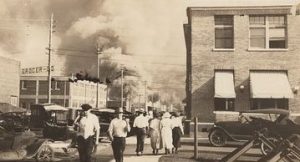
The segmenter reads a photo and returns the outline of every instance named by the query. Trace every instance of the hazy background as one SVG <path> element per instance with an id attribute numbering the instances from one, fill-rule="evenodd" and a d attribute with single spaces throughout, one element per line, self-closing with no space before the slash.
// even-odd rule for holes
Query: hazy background
<path id="1" fill-rule="evenodd" d="M 135 69 L 140 75 L 137 81 L 142 83 L 146 80 L 150 90 L 154 91 L 158 91 L 162 94 L 175 97 L 179 102 L 184 98 L 185 94 L 185 48 L 183 30 L 182 26 L 186 18 L 185 9 L 186 8 L 183 0 L 75 0 L 1 0 L 0 3 L 0 55 L 20 60 L 22 68 L 28 67 L 47 66 L 47 51 L 49 32 L 49 19 L 52 12 L 54 14 L 55 24 L 53 39 L 53 49 L 52 62 L 55 67 L 55 75 L 69 75 L 80 72 L 87 73 L 92 76 L 96 76 L 97 60 L 96 49 L 100 46 L 102 53 L 117 53 L 111 60 L 127 67 Z"/>

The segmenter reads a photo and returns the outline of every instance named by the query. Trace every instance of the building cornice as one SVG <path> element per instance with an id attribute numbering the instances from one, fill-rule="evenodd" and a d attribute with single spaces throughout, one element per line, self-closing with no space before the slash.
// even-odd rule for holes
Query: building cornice
<path id="1" fill-rule="evenodd" d="M 190 16 L 191 12 L 194 11 L 202 15 L 214 15 L 221 14 L 239 15 L 246 14 L 244 15 L 255 14 L 292 14 L 292 11 L 293 5 L 284 5 L 282 6 L 241 6 L 221 7 L 188 7 L 187 10 L 187 15 Z"/>
<path id="2" fill-rule="evenodd" d="M 283 5 L 281 6 L 229 6 L 223 7 L 225 6 L 203 7 L 199 6 L 199 7 L 194 6 L 192 7 L 188 7 L 188 9 L 193 10 L 206 10 L 204 11 L 209 10 L 244 10 L 259 9 L 263 9 L 261 10 L 268 9 L 290 9 L 294 6 L 292 5 Z"/>

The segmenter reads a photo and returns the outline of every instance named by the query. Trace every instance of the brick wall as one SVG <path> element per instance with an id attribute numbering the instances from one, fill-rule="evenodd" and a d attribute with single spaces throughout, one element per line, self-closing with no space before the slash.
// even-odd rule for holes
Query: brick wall
<path id="1" fill-rule="evenodd" d="M 199 117 L 199 121 L 206 122 L 210 122 L 214 121 L 215 117 L 213 113 L 214 107 L 213 101 L 214 97 L 214 69 L 230 69 L 234 70 L 235 80 L 235 89 L 236 93 L 235 108 L 237 111 L 250 109 L 250 98 L 249 75 L 249 70 L 256 70 L 260 69 L 265 70 L 287 70 L 291 87 L 300 86 L 300 66 L 299 62 L 300 36 L 300 31 L 298 28 L 300 25 L 300 16 L 287 15 L 288 25 L 288 50 L 284 51 L 248 51 L 249 41 L 249 18 L 247 14 L 234 15 L 234 51 L 214 51 L 214 18 L 213 13 L 203 14 L 204 11 L 189 11 L 191 28 L 191 51 L 192 55 L 191 59 L 192 69 L 192 95 L 191 114 Z M 294 98 L 289 100 L 289 107 L 291 111 L 300 112 L 300 94 L 295 94 Z M 239 89 L 239 85 L 244 85 L 245 89 L 242 93 Z"/>
<path id="2" fill-rule="evenodd" d="M 19 89 L 20 83 L 19 85 L 20 75 L 20 62 L 10 59 L 2 57 L 0 57 L 0 66 L 1 64 L 0 73 L 0 88 L 1 86 L 0 95 L 0 102 L 11 103 L 11 97 L 17 97 L 19 101 Z"/>

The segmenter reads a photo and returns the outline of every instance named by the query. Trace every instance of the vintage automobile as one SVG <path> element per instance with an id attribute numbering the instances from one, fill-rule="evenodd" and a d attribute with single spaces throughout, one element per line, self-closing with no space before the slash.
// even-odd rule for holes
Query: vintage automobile
<path id="1" fill-rule="evenodd" d="M 48 138 L 55 140 L 66 140 L 68 137 L 68 129 L 67 125 L 68 123 L 67 119 L 68 109 L 64 107 L 54 104 L 36 104 L 31 106 L 30 127 L 31 130 L 41 130 L 43 134 L 43 137 Z"/>
<path id="2" fill-rule="evenodd" d="M 46 139 L 37 138 L 35 134 L 32 131 L 18 132 L 19 133 L 7 131 L 4 127 L 0 127 L 0 161 L 12 160 L 31 159 L 35 159 L 38 161 L 50 161 L 53 159 L 54 153 L 53 155 L 53 150 L 48 144 L 48 140 Z M 10 156 L 5 157 L 4 154 L 8 154 L 8 152 Z M 17 155 L 18 156 L 13 156 L 13 155 Z M 5 159 L 5 158 L 9 158 L 10 159 Z M 17 159 L 12 159 L 15 158 Z"/>
<path id="3" fill-rule="evenodd" d="M 106 109 L 92 110 L 91 112 L 98 116 L 101 129 L 100 132 L 100 139 L 106 138 L 108 134 L 107 133 L 109 125 L 111 120 L 115 118 L 115 111 L 114 109 L 104 108 Z M 124 111 L 124 118 L 128 118 L 131 126 L 133 125 L 134 115 L 131 113 L 127 111 Z M 129 132 L 128 134 L 129 136 L 133 134 L 133 132 Z"/>
<path id="4" fill-rule="evenodd" d="M 255 131 L 259 131 L 266 128 L 268 130 L 265 136 L 270 139 L 273 140 L 283 139 L 288 137 L 292 134 L 300 134 L 300 125 L 296 123 L 290 117 L 290 113 L 288 110 L 278 109 L 261 109 L 259 110 L 252 110 L 240 112 L 239 116 L 239 120 L 233 121 L 222 121 L 214 123 L 213 127 L 209 131 L 209 142 L 214 146 L 224 146 L 230 141 L 246 141 L 252 138 Z M 261 147 L 262 153 L 266 154 L 266 150 L 269 148 L 265 148 L 264 144 L 262 142 Z"/>
<path id="5" fill-rule="evenodd" d="M 0 126 L 1 126 L 10 131 L 12 131 L 21 132 L 29 129 L 29 119 L 30 119 L 26 112 L 9 112 L 5 113 L 1 113 L 0 116 Z"/>

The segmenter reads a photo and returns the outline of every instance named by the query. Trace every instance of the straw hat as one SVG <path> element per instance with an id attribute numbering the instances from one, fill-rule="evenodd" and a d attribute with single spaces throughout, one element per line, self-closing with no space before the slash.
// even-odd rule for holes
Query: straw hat
<path id="1" fill-rule="evenodd" d="M 170 118 L 171 116 L 172 115 L 168 112 L 165 112 L 162 117 L 165 118 Z"/>
<path id="2" fill-rule="evenodd" d="M 141 108 L 136 112 L 144 113 L 144 109 L 142 108 Z"/>

